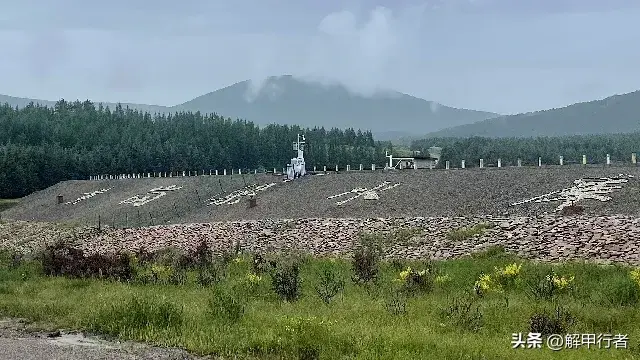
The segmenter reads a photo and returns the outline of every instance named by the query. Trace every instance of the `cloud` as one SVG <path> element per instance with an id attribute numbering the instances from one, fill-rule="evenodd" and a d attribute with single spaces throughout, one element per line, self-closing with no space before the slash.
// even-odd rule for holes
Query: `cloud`
<path id="1" fill-rule="evenodd" d="M 379 6 L 369 12 L 366 18 L 360 19 L 354 11 L 344 10 L 331 13 L 323 18 L 318 24 L 313 35 L 297 49 L 298 56 L 295 49 L 278 49 L 275 45 L 267 50 L 261 45 L 261 52 L 254 55 L 260 59 L 255 62 L 253 69 L 255 74 L 252 79 L 248 97 L 255 97 L 267 83 L 266 77 L 274 74 L 267 71 L 273 71 L 275 61 L 292 63 L 292 75 L 301 80 L 331 85 L 338 83 L 345 85 L 351 92 L 366 96 L 371 96 L 386 88 L 393 67 L 419 45 L 418 36 L 420 12 L 425 10 L 423 6 L 393 12 L 387 8 Z M 296 59 L 283 59 L 285 55 Z"/>
<path id="2" fill-rule="evenodd" d="M 69 42 L 67 36 L 64 31 L 56 30 L 52 30 L 45 31 L 39 31 L 29 34 L 27 46 L 24 48 L 23 57 L 26 65 L 35 78 L 41 81 L 45 81 L 57 71 L 62 66 L 68 61 L 69 47 Z"/>

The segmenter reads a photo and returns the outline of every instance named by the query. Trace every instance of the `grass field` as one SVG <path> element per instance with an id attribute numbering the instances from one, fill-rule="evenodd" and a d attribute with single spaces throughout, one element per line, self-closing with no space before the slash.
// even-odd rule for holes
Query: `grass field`
<path id="1" fill-rule="evenodd" d="M 629 268 L 576 263 L 557 265 L 537 264 L 515 258 L 497 248 L 463 259 L 434 262 L 377 261 L 376 247 L 370 244 L 362 247 L 353 259 L 312 258 L 296 254 L 255 257 L 249 254 L 236 254 L 215 258 L 201 255 L 188 263 L 185 257 L 171 251 L 153 256 L 139 255 L 109 269 L 104 265 L 98 271 L 104 278 L 72 278 L 72 266 L 49 253 L 40 260 L 22 260 L 4 253 L 0 267 L 0 316 L 26 318 L 45 328 L 81 329 L 96 333 L 168 346 L 182 347 L 193 353 L 218 355 L 223 358 L 270 359 L 280 358 L 367 359 L 633 359 L 640 358 L 640 281 Z M 511 334 L 531 332 L 628 335 L 627 349 L 609 349 L 585 348 L 551 351 L 542 343 L 542 349 L 512 349 Z M 90 275 L 91 264 L 82 269 L 84 275 Z M 121 276 L 119 280 L 105 278 L 108 274 Z"/>

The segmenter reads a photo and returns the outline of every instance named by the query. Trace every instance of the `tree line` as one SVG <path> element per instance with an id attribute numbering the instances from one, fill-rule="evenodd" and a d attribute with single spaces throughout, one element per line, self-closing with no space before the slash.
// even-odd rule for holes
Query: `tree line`
<path id="1" fill-rule="evenodd" d="M 292 146 L 300 133 L 306 136 L 305 159 L 308 168 L 314 166 L 357 166 L 361 164 L 385 164 L 385 150 L 391 149 L 391 143 L 374 141 L 371 131 L 310 128 L 275 124 L 260 128 L 250 121 L 226 118 L 217 114 L 202 114 L 198 112 L 182 112 L 170 114 L 152 114 L 118 106 L 112 109 L 86 101 L 69 102 L 61 100 L 51 107 L 30 104 L 22 108 L 14 108 L 7 104 L 0 106 L 0 198 L 17 198 L 65 180 L 86 179 L 91 175 L 108 174 L 243 169 L 243 170 L 282 169 L 295 155 Z"/>
<path id="2" fill-rule="evenodd" d="M 640 154 L 640 132 L 623 134 L 583 135 L 556 137 L 518 138 L 514 137 L 506 138 L 471 137 L 465 138 L 433 138 L 414 141 L 411 145 L 412 150 L 426 151 L 430 146 L 437 146 L 442 147 L 441 160 L 437 167 L 444 167 L 446 159 L 450 161 L 451 166 L 459 166 L 462 159 L 468 167 L 478 166 L 479 159 L 483 159 L 485 164 L 496 164 L 499 158 L 504 166 L 516 165 L 519 158 L 523 164 L 538 164 L 538 157 L 542 160 L 543 164 L 558 164 L 561 155 L 565 164 L 581 163 L 583 154 L 587 156 L 587 163 L 606 163 L 606 154 L 610 155 L 612 161 L 631 163 L 631 153 Z"/>

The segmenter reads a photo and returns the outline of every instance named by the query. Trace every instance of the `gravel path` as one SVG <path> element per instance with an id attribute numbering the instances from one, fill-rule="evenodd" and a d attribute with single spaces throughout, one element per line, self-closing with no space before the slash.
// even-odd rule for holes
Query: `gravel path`
<path id="1" fill-rule="evenodd" d="M 49 337 L 53 334 L 26 331 L 24 323 L 16 319 L 5 319 L 0 321 L 0 360 L 40 360 L 44 359 L 85 360 L 101 360 L 132 359 L 159 360 L 198 359 L 181 350 L 175 349 L 164 349 L 131 342 L 125 343 L 111 342 L 95 337 L 86 337 L 80 334 L 68 334 L 64 333 Z"/>

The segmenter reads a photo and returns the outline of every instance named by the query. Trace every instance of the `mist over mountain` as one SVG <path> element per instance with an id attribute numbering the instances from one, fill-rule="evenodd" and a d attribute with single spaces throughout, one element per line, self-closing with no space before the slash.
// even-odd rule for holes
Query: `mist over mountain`
<path id="1" fill-rule="evenodd" d="M 388 140 L 413 135 L 420 135 L 454 126 L 463 125 L 499 115 L 487 112 L 454 108 L 394 91 L 378 91 L 367 96 L 350 92 L 345 86 L 335 83 L 301 80 L 290 75 L 270 77 L 259 83 L 246 80 L 203 95 L 181 104 L 173 106 L 164 106 L 137 104 L 122 104 L 131 108 L 151 112 L 199 111 L 203 113 L 216 113 L 226 117 L 246 119 L 262 126 L 272 123 L 298 125 L 305 127 L 346 128 L 351 127 L 356 129 L 371 130 L 379 140 Z M 56 102 L 11 97 L 0 95 L 0 103 L 7 102 L 12 105 L 22 107 L 32 101 L 44 105 L 52 106 Z M 103 103 L 111 107 L 116 105 L 111 103 Z"/>

